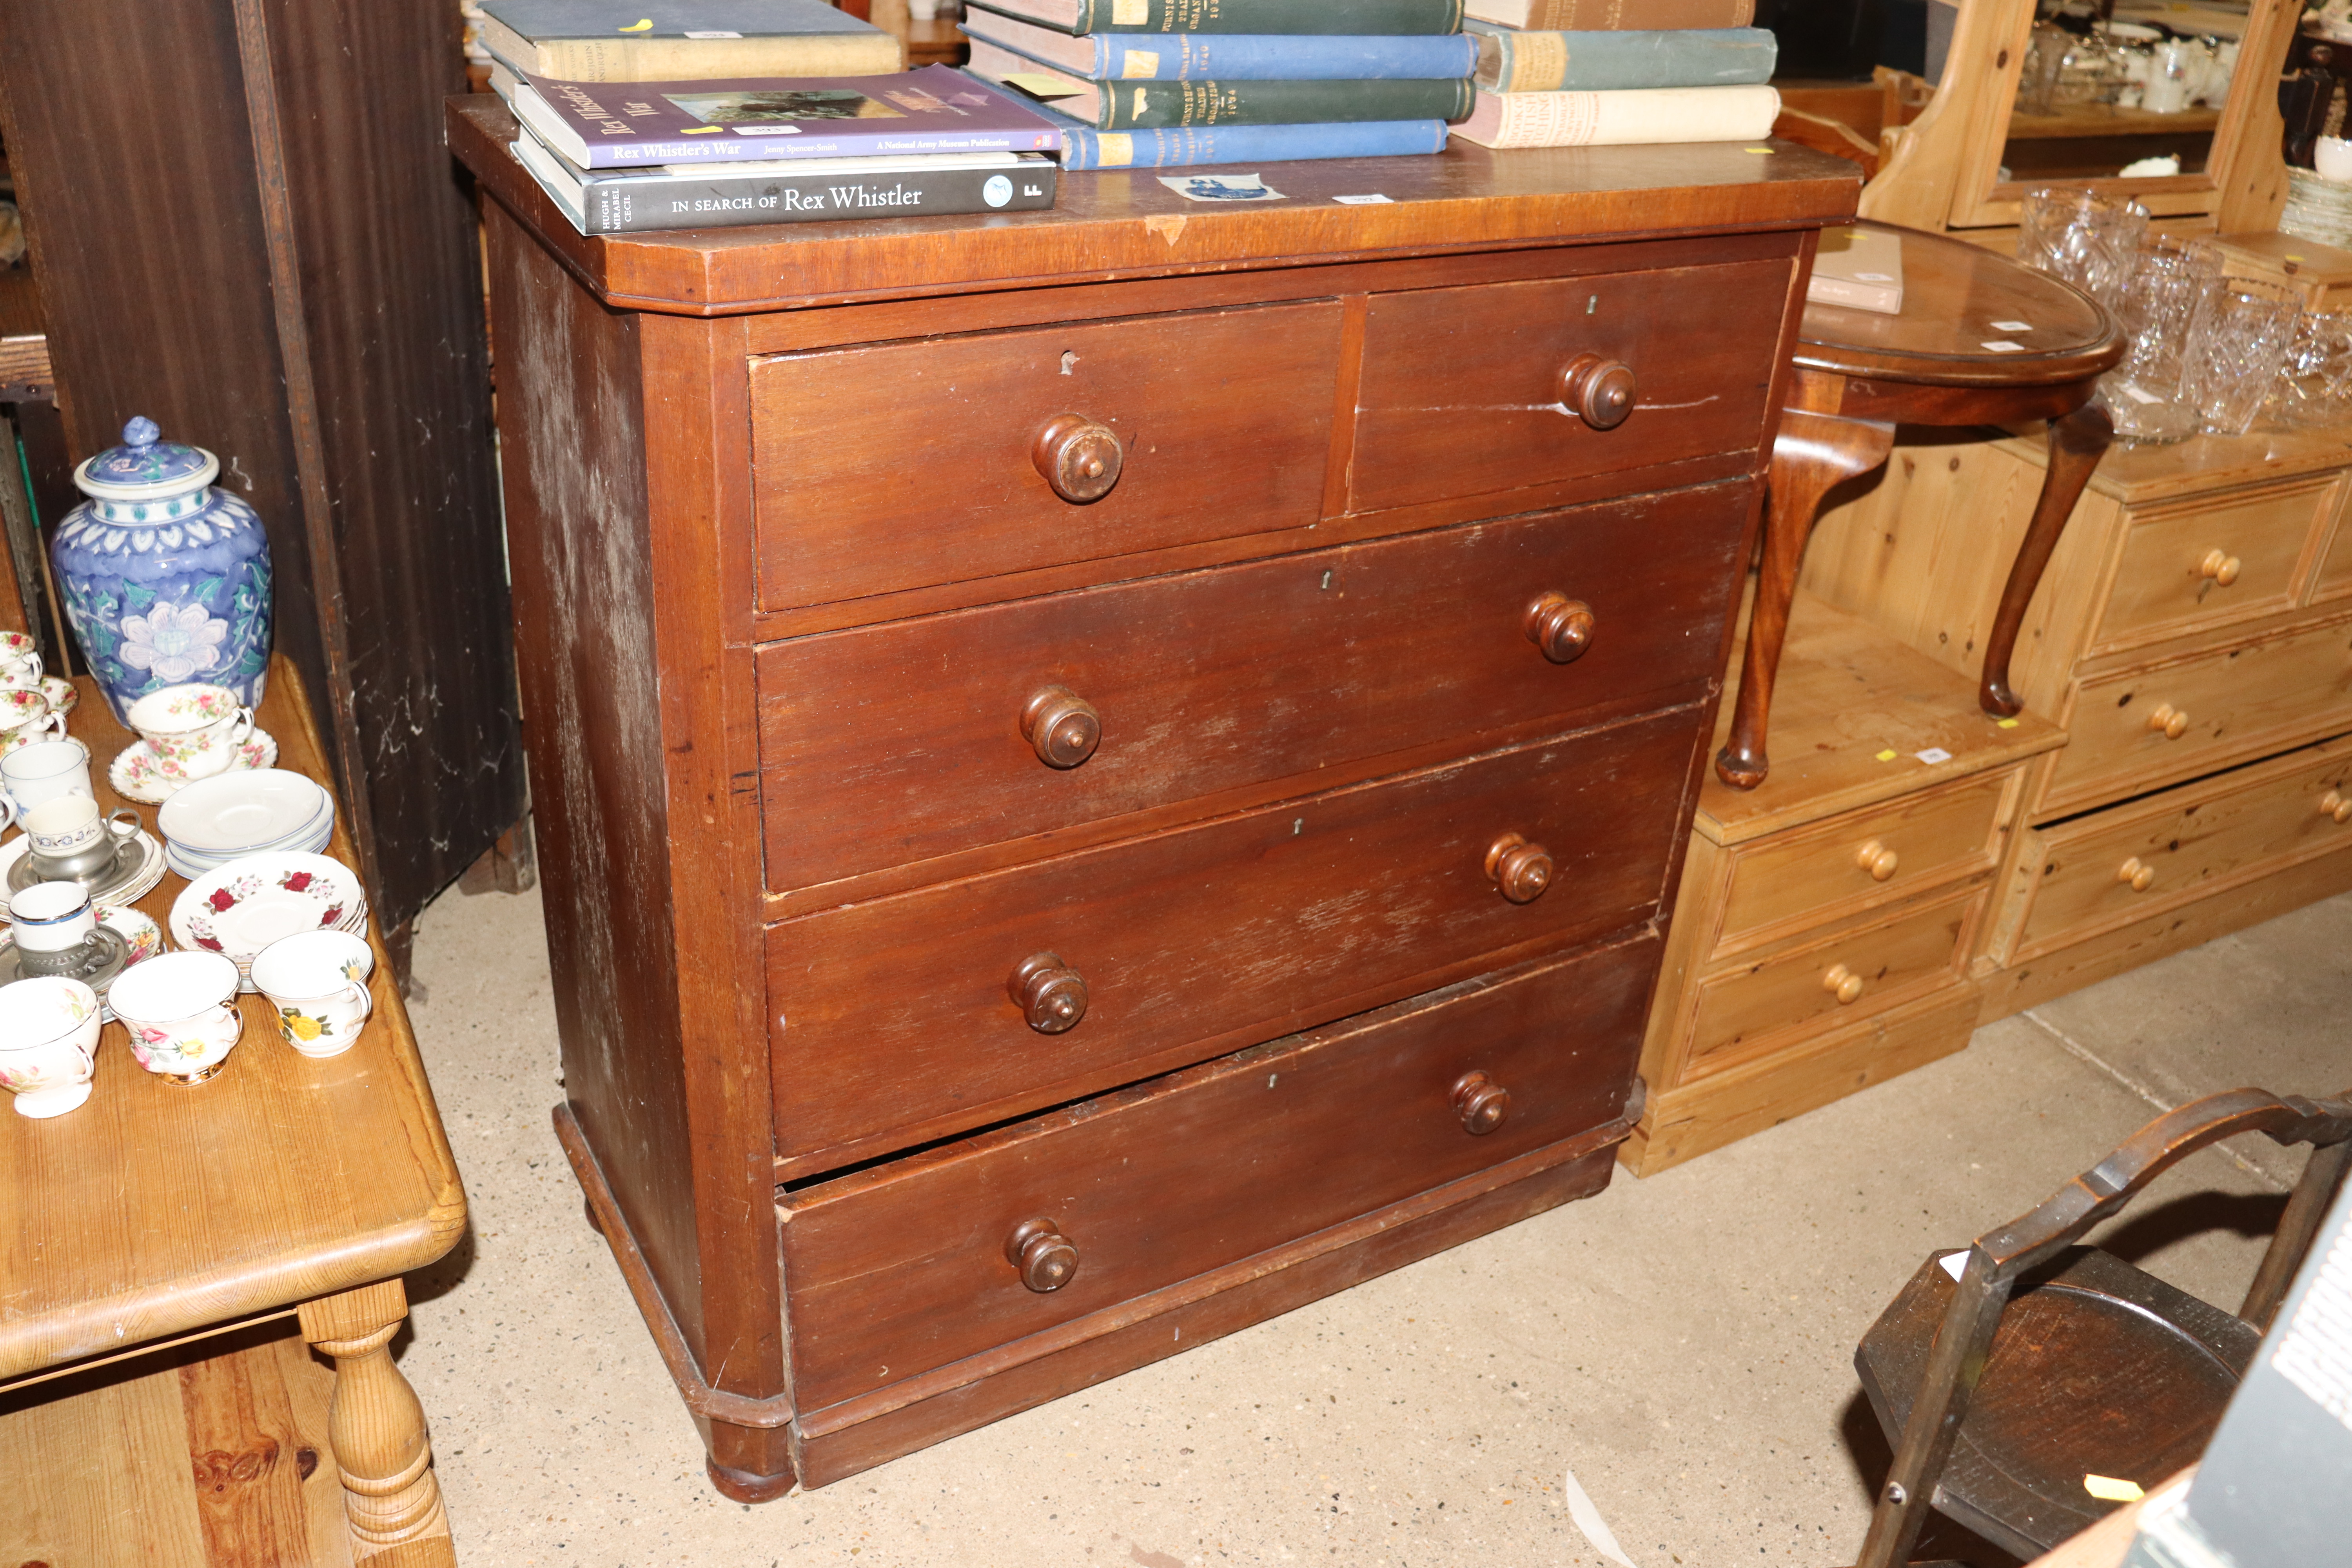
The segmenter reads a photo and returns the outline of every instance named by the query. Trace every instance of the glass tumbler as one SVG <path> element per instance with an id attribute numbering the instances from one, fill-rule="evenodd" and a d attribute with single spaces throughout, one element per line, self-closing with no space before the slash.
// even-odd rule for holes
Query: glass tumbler
<path id="1" fill-rule="evenodd" d="M 2137 202 L 2080 188 L 2044 187 L 2030 192 L 2023 199 L 2017 254 L 2019 261 L 2074 284 L 2113 310 L 2124 295 L 2149 220 L 2149 212 Z"/>
<path id="2" fill-rule="evenodd" d="M 2179 398 L 2181 353 L 2197 307 L 2222 278 L 2222 257 L 2210 242 L 2152 235 L 2144 243 L 2115 312 L 2131 340 L 2126 361 L 2101 381 L 2101 398 L 2111 413 L 2117 438 L 2141 444 L 2176 441 L 2195 433 L 2201 420 L 2198 410 Z"/>
<path id="3" fill-rule="evenodd" d="M 2258 280 L 2228 278 L 2207 292 L 2192 320 L 2182 354 L 2181 398 L 2200 410 L 2203 428 L 2210 433 L 2233 436 L 2245 435 L 2277 377 L 2299 313 L 2299 296 L 2284 288 Z"/>
<path id="4" fill-rule="evenodd" d="M 2305 428 L 2338 425 L 2352 419 L 2352 311 L 2305 312 L 2296 318 L 2267 407 L 2282 424 Z"/>

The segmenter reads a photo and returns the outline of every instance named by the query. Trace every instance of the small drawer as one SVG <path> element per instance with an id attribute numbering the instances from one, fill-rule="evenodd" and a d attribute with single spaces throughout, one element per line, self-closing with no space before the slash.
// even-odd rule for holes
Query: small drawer
<path id="1" fill-rule="evenodd" d="M 1086 1103 L 790 1194 L 782 1205 L 782 1244 L 797 1406 L 803 1415 L 1224 1266 L 1594 1128 L 1623 1112 L 1659 943 L 1646 936 L 1621 946 L 1454 987 L 1302 1036 L 1279 1040 Z M 1048 1283 L 1055 1266 L 1076 1264 L 1057 1288 L 1032 1289 L 1007 1245 L 1025 1225 L 1032 1281 Z"/>
<path id="2" fill-rule="evenodd" d="M 1341 310 L 1335 301 L 1311 302 L 1090 323 L 759 359 L 751 373 L 759 609 L 779 610 L 1307 524 L 1318 518 L 1335 414 Z M 1108 474 L 1115 482 L 1095 500 L 1082 498 Z M 1066 500 L 1049 471 L 1078 496 Z"/>
<path id="3" fill-rule="evenodd" d="M 1760 437 L 1791 263 L 1761 261 L 1424 290 L 1374 297 L 1368 309 L 1350 483 L 1350 509 L 1360 511 L 1512 490 L 1565 479 L 1752 448 Z M 1634 406 L 1614 427 L 1597 427 L 1570 406 L 1576 392 L 1563 378 L 1595 363 L 1614 363 L 1632 372 Z"/>
<path id="4" fill-rule="evenodd" d="M 2001 801 L 2016 770 L 2003 768 L 1796 831 L 1769 835 L 1736 849 L 1717 952 L 1746 945 L 1744 939 L 1798 924 L 1839 917 L 1878 899 L 1990 868 L 1997 853 Z"/>
<path id="5" fill-rule="evenodd" d="M 1008 869 L 830 909 L 768 928 L 768 995 L 772 1007 L 777 1151 L 785 1174 L 810 1173 L 1056 1103 L 1408 996 L 1495 963 L 1531 957 L 1635 926 L 1655 916 L 1673 844 L 1689 824 L 1683 789 L 1700 742 L 1701 705 Z M 1538 887 L 1536 846 L 1548 847 L 1551 875 Z"/>
<path id="6" fill-rule="evenodd" d="M 2340 742 L 2198 784 L 2045 829 L 2039 837 L 2038 860 L 2018 949 L 2021 957 L 2065 944 L 2097 928 L 2139 919 L 2164 906 L 2197 898 L 2214 884 L 2270 861 L 2352 844 L 2352 743 Z"/>
<path id="7" fill-rule="evenodd" d="M 769 885 L 785 890 L 1272 781 L 1297 778 L 1297 795 L 1377 770 L 1360 760 L 1486 735 L 1536 727 L 1586 709 L 1635 711 L 1698 696 L 1717 671 L 1751 487 L 1741 481 L 1507 523 L 1425 533 L 796 639 L 758 654 Z"/>
<path id="8" fill-rule="evenodd" d="M 1704 981 L 1698 991 L 1685 1078 L 1747 1059 L 1758 1042 L 1834 1013 L 1841 1023 L 1890 1007 L 1958 974 L 1969 921 L 1984 898 L 1981 890 L 1969 890 L 1880 924 L 1845 931 L 1809 947 L 1780 953 Z"/>
<path id="9" fill-rule="evenodd" d="M 2189 632 L 2242 616 L 2288 607 L 2293 602 L 2295 571 L 2314 531 L 2333 507 L 2337 492 L 2333 480 L 2281 489 L 2222 502 L 2133 510 L 2120 563 L 2095 639 L 2093 651 Z"/>
<path id="10" fill-rule="evenodd" d="M 2071 742 L 2056 753 L 2052 774 L 2035 815 L 2042 818 L 2196 776 L 2257 752 L 2315 739 L 2352 725 L 2352 624 L 2336 621 L 2270 638 L 2082 681 L 2067 723 Z"/>

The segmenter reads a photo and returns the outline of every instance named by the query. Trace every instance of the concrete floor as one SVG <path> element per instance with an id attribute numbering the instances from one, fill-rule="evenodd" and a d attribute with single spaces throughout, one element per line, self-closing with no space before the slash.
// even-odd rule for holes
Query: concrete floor
<path id="1" fill-rule="evenodd" d="M 411 1281 L 415 1332 L 400 1362 L 425 1402 L 460 1557 L 471 1564 L 996 1564 L 1570 1565 L 1604 1562 L 1570 1522 L 1560 1488 L 1572 1471 L 1638 1568 L 1747 1563 L 1851 1563 L 1886 1454 L 1850 1365 L 1854 1341 L 1923 1257 L 2024 1211 L 2165 1105 L 2242 1082 L 2315 1094 L 2352 1082 L 2352 896 L 2322 904 L 1984 1029 L 1963 1054 L 1643 1183 L 1621 1173 L 1610 1190 L 1181 1356 L 820 1490 L 753 1510 L 719 1500 L 702 1477 L 702 1450 L 604 1247 L 590 1229 L 547 1116 L 562 1091 L 538 901 L 449 895 L 422 919 L 414 1018 L 473 1205 L 473 1233 L 443 1265 Z M 2214 1302 L 2236 1305 L 2296 1163 L 2262 1146 L 2204 1152 L 2170 1173 L 2105 1238 L 2110 1248 Z"/>

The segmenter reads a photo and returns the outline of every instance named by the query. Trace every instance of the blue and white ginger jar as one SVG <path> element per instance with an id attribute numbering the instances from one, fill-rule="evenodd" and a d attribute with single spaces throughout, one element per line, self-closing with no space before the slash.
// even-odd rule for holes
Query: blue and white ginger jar
<path id="1" fill-rule="evenodd" d="M 137 698 L 153 689 L 195 680 L 226 687 L 249 707 L 261 702 L 272 638 L 272 574 L 267 533 L 256 511 L 243 500 L 214 485 L 219 459 L 203 448 L 163 442 L 154 421 L 135 416 L 123 428 L 124 444 L 87 459 L 74 470 L 75 484 L 89 498 L 68 513 L 50 542 L 52 563 L 75 638 L 119 720 Z"/>

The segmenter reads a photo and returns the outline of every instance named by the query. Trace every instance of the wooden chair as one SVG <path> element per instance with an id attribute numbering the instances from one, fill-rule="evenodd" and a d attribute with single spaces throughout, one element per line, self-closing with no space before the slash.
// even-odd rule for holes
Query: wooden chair
<path id="1" fill-rule="evenodd" d="M 2086 1491 L 2085 1476 L 2112 1477 L 2151 1488 L 2197 1458 L 2253 1356 L 2352 1161 L 2352 1093 L 2320 1101 L 2244 1088 L 2208 1097 L 2160 1116 L 2030 1214 L 1975 1239 L 1956 1281 L 1940 1255 L 1927 1261 L 1861 1342 L 1855 1363 L 1881 1424 L 1897 1446 L 1889 1477 L 1878 1498 L 1857 1568 L 1891 1568 L 1907 1563 L 1931 1507 L 2020 1557 L 2032 1557 L 2094 1522 L 2116 1505 Z M 2258 1131 L 2279 1143 L 2315 1145 L 2244 1301 L 2234 1318 L 2096 1249 L 2074 1244 L 2181 1158 L 2223 1138 Z"/>

